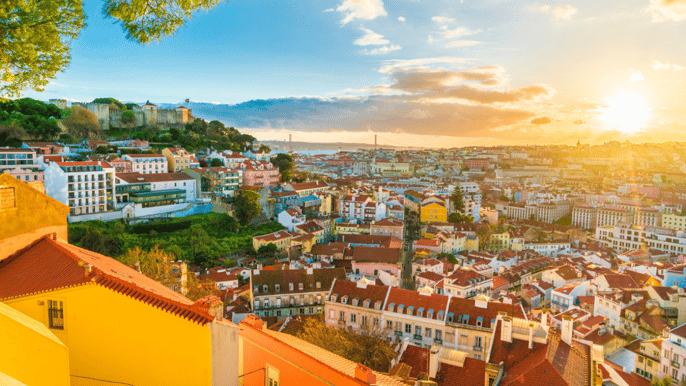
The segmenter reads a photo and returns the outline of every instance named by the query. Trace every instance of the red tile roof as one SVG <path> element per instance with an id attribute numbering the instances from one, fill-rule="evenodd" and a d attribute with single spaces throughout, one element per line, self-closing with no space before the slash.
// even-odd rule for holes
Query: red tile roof
<path id="1" fill-rule="evenodd" d="M 432 293 L 430 295 L 422 294 L 416 291 L 409 290 L 392 287 L 388 296 L 386 304 L 387 309 L 393 304 L 393 312 L 398 312 L 398 305 L 404 305 L 402 313 L 407 313 L 408 307 L 413 307 L 412 315 L 418 316 L 417 313 L 421 308 L 423 311 L 421 317 L 428 318 L 428 310 L 434 310 L 431 319 L 439 320 L 439 312 L 443 310 L 443 317 L 448 304 L 449 296 Z"/>
<path id="2" fill-rule="evenodd" d="M 358 306 L 363 308 L 365 300 L 370 300 L 369 307 L 372 309 L 377 302 L 381 302 L 381 306 L 382 308 L 390 287 L 381 285 L 372 285 L 360 286 L 355 282 L 346 281 L 345 278 L 335 281 L 329 294 L 330 295 L 337 295 L 334 301 L 329 295 L 329 301 L 337 303 L 342 303 L 343 297 L 347 295 L 347 304 L 352 304 L 352 300 L 357 299 L 359 300 Z"/>
<path id="3" fill-rule="evenodd" d="M 356 246 L 353 250 L 352 260 L 362 262 L 376 262 L 395 263 L 399 263 L 401 255 L 400 253 L 400 249 L 396 248 L 370 247 L 362 246 Z"/>
<path id="4" fill-rule="evenodd" d="M 203 325 L 215 319 L 205 309 L 184 296 L 149 278 L 137 271 L 111 258 L 67 244 L 56 241 L 46 235 L 0 262 L 0 299 L 7 299 L 70 287 L 94 283 Z"/>
<path id="5" fill-rule="evenodd" d="M 156 182 L 179 181 L 185 181 L 194 180 L 194 178 L 183 172 L 161 173 L 147 174 L 143 174 L 136 172 L 129 173 L 117 173 L 116 176 L 118 178 L 129 183 L 147 183 Z"/>

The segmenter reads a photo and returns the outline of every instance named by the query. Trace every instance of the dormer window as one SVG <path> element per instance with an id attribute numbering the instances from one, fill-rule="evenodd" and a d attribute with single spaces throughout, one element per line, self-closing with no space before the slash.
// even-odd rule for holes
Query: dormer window
<path id="1" fill-rule="evenodd" d="M 399 313 L 403 313 L 404 309 L 404 305 L 400 304 L 399 306 L 398 304 L 397 312 Z"/>
<path id="2" fill-rule="evenodd" d="M 363 301 L 363 307 L 368 308 L 369 308 L 371 301 L 368 299 L 367 299 Z"/>
<path id="3" fill-rule="evenodd" d="M 407 315 L 411 315 L 413 314 L 414 308 L 413 306 L 409 306 L 407 309 Z"/>
<path id="4" fill-rule="evenodd" d="M 443 320 L 444 316 L 444 312 L 442 310 L 438 312 L 438 320 Z"/>
<path id="5" fill-rule="evenodd" d="M 427 312 L 427 318 L 432 319 L 433 319 L 434 310 L 433 309 L 429 309 Z"/>
<path id="6" fill-rule="evenodd" d="M 377 301 L 376 303 L 375 301 L 375 307 L 373 307 L 377 310 L 380 310 L 382 305 L 382 302 L 381 301 Z"/>
<path id="7" fill-rule="evenodd" d="M 478 318 L 477 316 L 476 325 L 478 327 L 482 327 L 483 325 L 483 319 L 480 315 Z"/>
<path id="8" fill-rule="evenodd" d="M 275 284 L 275 292 L 280 292 L 280 286 L 279 284 Z"/>
<path id="9" fill-rule="evenodd" d="M 300 291 L 301 291 L 305 288 L 304 287 L 303 283 L 299 283 L 299 287 L 298 285 Z"/>
<path id="10" fill-rule="evenodd" d="M 358 298 L 354 298 L 352 301 L 352 305 L 355 306 L 357 306 L 359 301 L 359 299 Z"/>
<path id="11" fill-rule="evenodd" d="M 319 289 L 321 288 L 321 282 L 316 282 L 316 288 Z"/>
<path id="12" fill-rule="evenodd" d="M 390 303 L 388 307 L 388 311 L 393 312 L 394 312 L 395 303 L 394 305 L 394 303 Z"/>
<path id="13" fill-rule="evenodd" d="M 268 285 L 263 285 L 263 291 L 264 293 L 268 293 Z"/>
<path id="14" fill-rule="evenodd" d="M 293 291 L 294 289 L 294 285 L 293 283 L 289 283 L 289 291 Z"/>
<path id="15" fill-rule="evenodd" d="M 454 313 L 450 312 L 447 317 L 447 322 L 453 322 L 454 318 Z"/>
<path id="16" fill-rule="evenodd" d="M 333 294 L 330 296 L 330 300 L 334 302 L 336 302 L 338 294 L 337 296 L 337 294 Z"/>
<path id="17" fill-rule="evenodd" d="M 256 285 L 254 287 L 254 293 L 257 293 L 255 294 L 259 293 L 259 287 L 260 286 Z"/>
<path id="18" fill-rule="evenodd" d="M 420 317 L 424 317 L 423 316 L 424 309 L 420 307 L 420 308 L 417 309 L 417 311 L 416 316 Z"/>
<path id="19" fill-rule="evenodd" d="M 343 304 L 347 304 L 348 297 L 349 296 L 345 295 L 343 297 L 342 295 L 341 302 Z"/>

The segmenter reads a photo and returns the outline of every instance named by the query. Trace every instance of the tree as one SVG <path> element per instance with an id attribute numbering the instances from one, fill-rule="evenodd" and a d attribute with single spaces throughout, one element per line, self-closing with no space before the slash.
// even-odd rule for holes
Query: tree
<path id="1" fill-rule="evenodd" d="M 0 67 L 0 95 L 17 96 L 25 89 L 30 88 L 39 91 L 60 71 L 66 67 L 70 59 L 69 46 L 72 39 L 76 38 L 84 25 L 85 17 L 83 13 L 81 0 L 32 0 L 28 1 L 16 0 L 3 0 L 0 4 L 0 50 L 3 54 L 4 61 Z"/>
<path id="2" fill-rule="evenodd" d="M 259 202 L 260 196 L 255 192 L 248 190 L 244 190 L 235 198 L 235 207 L 237 218 L 242 225 L 246 225 L 260 214 L 262 209 Z"/>
<path id="3" fill-rule="evenodd" d="M 448 261 L 449 262 L 453 264 L 459 264 L 459 262 L 455 256 L 454 254 L 442 252 L 443 253 L 439 253 L 436 257 L 438 259 L 446 258 Z"/>
<path id="4" fill-rule="evenodd" d="M 491 228 L 488 224 L 483 224 L 479 226 L 478 226 L 475 231 L 476 234 L 479 238 L 479 247 L 483 250 L 488 243 L 491 235 L 493 234 L 493 230 Z"/>
<path id="5" fill-rule="evenodd" d="M 84 139 L 97 137 L 101 135 L 101 126 L 96 115 L 84 108 L 79 106 L 74 106 L 69 116 L 68 116 L 61 121 L 68 133 L 78 139 Z"/>
<path id="6" fill-rule="evenodd" d="M 225 166 L 223 161 L 219 159 L 215 158 L 211 160 L 210 166 L 213 167 L 221 167 Z"/>
<path id="7" fill-rule="evenodd" d="M 298 334 L 299 338 L 349 360 L 367 366 L 376 371 L 388 371 L 390 363 L 397 355 L 386 339 L 390 332 L 382 327 L 380 321 L 375 326 L 371 320 L 360 327 L 360 335 L 351 331 L 325 326 L 320 318 L 309 318 L 305 321 L 302 331 Z"/>
<path id="8" fill-rule="evenodd" d="M 448 217 L 448 222 L 453 223 L 472 223 L 474 219 L 470 216 L 465 216 L 459 212 L 453 212 L 455 213 L 451 213 Z"/>
<path id="9" fill-rule="evenodd" d="M 95 153 L 96 152 L 98 154 L 107 155 L 109 152 L 108 148 L 109 147 L 103 145 L 97 146 Z"/>
<path id="10" fill-rule="evenodd" d="M 60 71 L 68 65 L 70 58 L 69 52 L 71 40 L 76 38 L 86 23 L 81 0 L 3 0 L 0 5 L 0 51 L 5 59 L 0 67 L 0 95 L 17 96 L 22 90 L 30 88 L 39 91 Z M 120 22 L 129 39 L 145 44 L 162 38 L 172 34 L 190 18 L 193 11 L 200 9 L 208 9 L 214 7 L 221 0 L 198 0 L 194 1 L 174 0 L 106 0 L 103 9 L 104 14 Z"/>
<path id="11" fill-rule="evenodd" d="M 91 103 L 106 104 L 114 104 L 120 110 L 125 110 L 128 108 L 123 103 L 116 99 L 111 97 L 106 97 L 102 98 L 98 98 L 94 99 Z"/>
<path id="12" fill-rule="evenodd" d="M 278 248 L 275 243 L 268 243 L 267 245 L 263 245 L 259 247 L 258 251 L 258 254 L 267 254 L 275 252 L 279 249 Z"/>
<path id="13" fill-rule="evenodd" d="M 191 248 L 193 263 L 200 266 L 213 266 L 217 265 L 217 252 L 218 248 L 217 243 L 214 238 L 210 237 L 200 224 L 191 226 Z"/>
<path id="14" fill-rule="evenodd" d="M 284 153 L 280 153 L 271 159 L 272 164 L 278 167 L 281 175 L 281 182 L 290 182 L 293 178 L 293 171 L 295 166 L 295 162 L 293 158 L 290 154 Z"/>
<path id="15" fill-rule="evenodd" d="M 266 152 L 267 153 L 271 153 L 271 147 L 265 144 L 261 144 L 259 148 L 259 150 L 262 150 Z"/>
<path id="16" fill-rule="evenodd" d="M 123 110 L 121 114 L 121 121 L 124 125 L 129 126 L 133 125 L 135 122 L 135 114 L 133 111 L 129 110 Z"/>
<path id="17" fill-rule="evenodd" d="M 454 211 L 459 213 L 463 213 L 465 208 L 463 198 L 462 191 L 460 186 L 459 184 L 455 186 L 451 195 L 451 201 L 453 208 Z"/>

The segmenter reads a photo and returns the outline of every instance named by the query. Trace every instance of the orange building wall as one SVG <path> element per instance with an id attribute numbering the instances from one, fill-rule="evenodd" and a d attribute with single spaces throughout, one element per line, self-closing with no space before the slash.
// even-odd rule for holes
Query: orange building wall
<path id="1" fill-rule="evenodd" d="M 240 342 L 243 360 L 242 368 L 238 371 L 242 374 L 252 373 L 242 377 L 243 386 L 265 386 L 265 371 L 254 371 L 266 367 L 267 364 L 279 370 L 280 374 L 280 386 L 357 385 L 365 384 L 332 369 L 321 362 L 264 333 L 245 323 L 240 323 Z"/>

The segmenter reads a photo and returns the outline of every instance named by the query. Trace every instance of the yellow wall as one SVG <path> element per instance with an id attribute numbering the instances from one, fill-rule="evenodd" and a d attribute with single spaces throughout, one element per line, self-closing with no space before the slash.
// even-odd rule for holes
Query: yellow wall
<path id="1" fill-rule="evenodd" d="M 26 184 L 7 174 L 0 174 L 0 188 L 13 188 L 16 207 L 8 209 L 0 209 L 0 256 L 0 260 L 4 258 L 46 234 L 57 233 L 58 239 L 67 241 L 67 217 L 69 213 L 69 207 L 32 188 Z"/>
<path id="2" fill-rule="evenodd" d="M 47 325 L 47 299 L 64 301 L 65 330 L 50 330 L 69 348 L 69 360 L 72 386 L 92 386 L 105 384 L 78 377 L 88 377 L 114 382 L 128 383 L 134 385 L 211 385 L 212 365 L 210 325 L 203 326 L 98 285 L 92 284 L 6 301 L 6 304 Z"/>
<path id="3" fill-rule="evenodd" d="M 43 325 L 23 314 L 0 302 L 0 372 L 28 386 L 70 386 L 68 352 L 67 347 L 63 344 Z M 0 376 L 0 386 L 5 384 Z"/>
<path id="4" fill-rule="evenodd" d="M 479 239 L 480 238 L 476 237 L 472 239 L 467 238 L 465 242 L 465 249 L 469 251 L 478 251 L 479 249 Z"/>
<path id="5" fill-rule="evenodd" d="M 437 203 L 432 203 L 421 207 L 421 221 L 425 223 L 430 222 L 447 222 L 447 208 Z"/>

